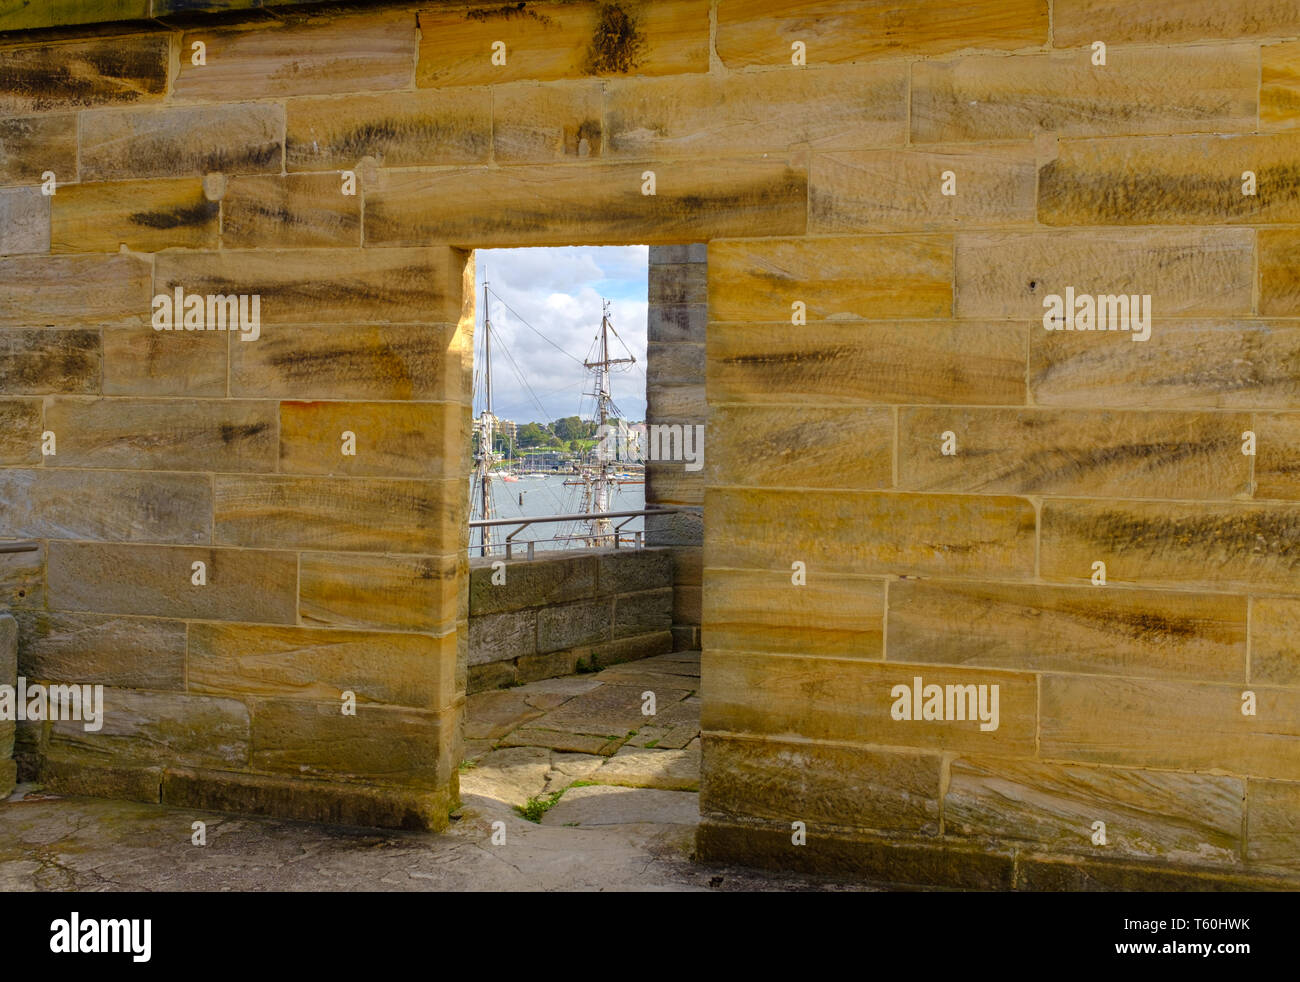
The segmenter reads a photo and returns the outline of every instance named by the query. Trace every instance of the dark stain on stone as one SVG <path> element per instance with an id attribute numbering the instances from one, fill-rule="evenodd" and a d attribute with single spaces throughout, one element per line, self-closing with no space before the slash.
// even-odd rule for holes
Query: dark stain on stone
<path id="1" fill-rule="evenodd" d="M 470 9 L 466 15 L 468 20 L 483 22 L 497 20 L 508 20 L 522 18 L 530 18 L 545 26 L 552 23 L 552 19 L 530 8 L 527 2 L 519 2 L 514 4 L 506 4 L 499 7 Z"/>
<path id="2" fill-rule="evenodd" d="M 157 211 L 134 212 L 129 215 L 129 221 L 134 225 L 152 229 L 165 230 L 205 224 L 216 217 L 219 207 L 217 202 L 203 201 L 195 204 Z"/>
<path id="3" fill-rule="evenodd" d="M 616 4 L 602 4 L 599 13 L 599 20 L 589 49 L 587 70 L 594 74 L 627 74 L 640 63 L 641 54 L 645 46 L 645 37 L 639 32 L 636 19 Z"/>
<path id="4" fill-rule="evenodd" d="M 52 45 L 9 51 L 0 65 L 0 101 L 7 97 L 18 99 L 37 111 L 60 107 L 88 106 L 134 102 L 145 96 L 160 95 L 166 90 L 168 41 L 165 37 L 107 41 L 93 46 L 77 45 Z"/>
<path id="5" fill-rule="evenodd" d="M 1220 510 L 1177 517 L 1146 517 L 1122 511 L 1109 510 L 1059 513 L 1055 521 L 1070 534 L 1121 555 L 1141 555 L 1168 560 L 1172 557 L 1195 554 L 1209 562 L 1273 560 L 1286 569 L 1300 568 L 1300 509 L 1261 508 L 1230 512 Z"/>
<path id="6" fill-rule="evenodd" d="M 438 569 L 436 565 L 435 561 L 429 559 L 419 560 L 418 569 L 419 578 L 425 580 L 432 580 L 440 578 Z"/>
<path id="7" fill-rule="evenodd" d="M 442 151 L 449 145 L 468 151 L 472 155 L 485 154 L 489 140 L 488 131 L 473 126 L 473 120 L 466 116 L 457 118 L 441 119 L 430 117 L 411 118 L 391 117 L 368 121 L 355 126 L 322 144 L 318 141 L 290 141 L 287 146 L 287 156 L 291 162 L 309 161 L 322 156 L 336 156 L 348 159 L 370 155 L 381 157 L 391 150 L 408 147 L 430 153 Z"/>
<path id="8" fill-rule="evenodd" d="M 252 437 L 267 430 L 270 424 L 263 422 L 248 424 L 235 424 L 223 423 L 220 427 L 220 435 L 223 443 L 230 444 L 235 441 Z"/>
<path id="9" fill-rule="evenodd" d="M 1130 612 L 1116 611 L 1108 609 L 1106 613 L 1106 622 L 1120 624 L 1126 633 L 1135 639 L 1156 641 L 1166 638 L 1192 638 L 1200 635 L 1195 623 L 1186 619 L 1169 617 L 1152 611 L 1134 611 Z"/>

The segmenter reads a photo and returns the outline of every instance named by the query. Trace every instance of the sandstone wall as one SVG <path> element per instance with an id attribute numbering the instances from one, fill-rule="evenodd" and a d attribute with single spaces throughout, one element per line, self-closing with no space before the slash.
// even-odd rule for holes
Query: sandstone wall
<path id="1" fill-rule="evenodd" d="M 473 558 L 470 563 L 468 693 L 602 668 L 672 650 L 673 568 L 671 552 L 659 549 L 612 549 L 539 555 L 535 560 L 506 560 L 504 569 L 493 570 L 491 558 Z"/>
<path id="2" fill-rule="evenodd" d="M 51 729 L 27 736 L 27 756 L 62 785 L 202 805 L 430 824 L 454 787 L 455 725 L 464 684 L 463 468 L 469 369 L 464 250 L 482 246 L 708 242 L 707 442 L 702 601 L 705 753 L 700 855 L 955 885 L 1032 888 L 1297 884 L 1300 783 L 1300 674 L 1292 640 L 1300 617 L 1300 361 L 1296 121 L 1300 4 L 1075 0 L 912 1 L 665 0 L 651 4 L 398 5 L 281 16 L 11 35 L 0 53 L 0 302 L 4 535 L 44 540 L 37 558 L 2 562 L 4 594 L 23 620 L 22 668 L 111 683 L 118 730 L 94 741 Z M 188 291 L 262 293 L 261 340 L 152 332 L 148 298 L 180 284 Z M 1151 338 L 1044 330 L 1042 298 L 1066 293 L 1151 295 Z M 924 683 L 1000 687 L 1000 725 L 892 718 L 893 689 Z M 187 585 L 194 559 L 223 574 L 200 594 Z M 345 421 L 373 452 L 336 457 Z M 336 709 L 342 687 L 365 696 L 356 720 Z M 357 171 L 358 195 L 340 195 L 341 170 Z M 39 194 L 44 170 L 60 175 L 57 196 Z M 58 456 L 40 455 L 44 431 L 58 432 Z"/>

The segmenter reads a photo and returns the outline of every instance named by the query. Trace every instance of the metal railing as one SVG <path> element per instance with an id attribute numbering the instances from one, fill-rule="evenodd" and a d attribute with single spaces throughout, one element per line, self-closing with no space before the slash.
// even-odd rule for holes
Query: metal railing
<path id="1" fill-rule="evenodd" d="M 36 541 L 26 540 L 27 541 L 5 542 L 0 542 L 0 554 L 29 552 L 36 551 L 40 548 L 40 543 Z"/>
<path id="2" fill-rule="evenodd" d="M 514 537 L 531 525 L 550 523 L 620 518 L 624 519 L 609 533 L 594 535 L 590 533 L 556 537 L 547 541 L 585 541 L 612 539 L 613 548 L 621 548 L 624 537 L 620 534 L 622 527 L 634 518 L 646 516 L 699 510 L 698 506 L 662 506 L 648 509 L 582 513 L 524 518 L 506 518 L 470 521 L 470 529 L 507 526 L 517 526 L 501 543 L 488 543 L 488 550 L 504 547 L 506 559 L 513 558 L 514 546 L 527 545 L 527 559 L 534 560 L 536 540 L 515 543 Z M 627 541 L 635 548 L 644 548 L 644 531 L 639 530 L 631 533 Z M 482 550 L 482 546 L 470 545 L 471 552 Z"/>

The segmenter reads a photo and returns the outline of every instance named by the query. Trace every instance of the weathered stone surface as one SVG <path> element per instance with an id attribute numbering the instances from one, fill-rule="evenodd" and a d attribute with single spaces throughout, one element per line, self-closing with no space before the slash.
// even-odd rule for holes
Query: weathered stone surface
<path id="1" fill-rule="evenodd" d="M 380 172 L 378 189 L 366 193 L 365 245 L 370 246 L 414 246 L 433 241 L 473 247 L 567 245 L 578 239 L 593 244 L 623 244 L 630 240 L 676 242 L 732 235 L 800 235 L 806 224 L 806 166 L 800 157 L 786 161 L 753 156 L 702 161 L 656 161 L 652 168 L 642 163 L 558 163 L 546 167 L 460 168 L 452 170 Z M 656 194 L 644 194 L 642 188 L 651 169 L 656 177 Z"/>
<path id="2" fill-rule="evenodd" d="M 710 25 L 708 4 L 702 0 L 666 0 L 631 9 L 588 2 L 537 2 L 522 7 L 434 8 L 419 11 L 421 38 L 416 80 L 418 86 L 482 85 L 524 80 L 551 80 L 597 75 L 670 75 L 707 72 Z M 493 43 L 499 41 L 505 44 L 505 64 L 492 64 Z"/>
<path id="3" fill-rule="evenodd" d="M 1068 672 L 1195 680 L 1245 681 L 1246 664 L 1246 598 L 1236 596 L 1049 586 L 920 581 L 900 581 L 889 584 L 888 658 L 904 661 L 1017 670 Z"/>
<path id="4" fill-rule="evenodd" d="M 1300 43 L 1288 42 L 1279 44 L 1264 45 L 1261 50 L 1262 65 L 1261 69 L 1259 117 L 1262 131 L 1290 131 L 1300 125 Z"/>
<path id="5" fill-rule="evenodd" d="M 1107 38 L 1118 42 L 1164 43 L 1255 36 L 1285 36 L 1300 33 L 1300 5 L 1293 0 L 1247 0 L 1226 7 L 1206 0 L 1195 0 L 1167 5 L 1151 5 L 1139 0 L 1057 0 L 1054 9 L 1054 43 L 1061 46 L 1088 45 L 1097 34 L 1099 25 L 1104 25 Z"/>
<path id="6" fill-rule="evenodd" d="M 283 155 L 284 109 L 279 104 L 245 103 L 222 106 L 84 112 L 80 122 L 80 172 L 83 182 L 204 175 L 212 171 L 228 174 L 279 173 Z"/>
<path id="7" fill-rule="evenodd" d="M 593 81 L 556 86 L 527 83 L 497 85 L 492 88 L 492 156 L 499 163 L 545 163 L 567 159 L 602 157 L 604 138 L 602 115 L 602 83 Z"/>
<path id="8" fill-rule="evenodd" d="M 47 253 L 50 248 L 50 199 L 37 187 L 0 188 L 0 254 Z"/>
<path id="9" fill-rule="evenodd" d="M 706 459 L 713 483 L 752 488 L 799 487 L 857 489 L 886 488 L 892 486 L 892 457 L 894 437 L 894 412 L 888 408 L 845 408 L 801 407 L 796 414 L 787 406 L 724 405 L 712 407 L 708 426 Z"/>
<path id="10" fill-rule="evenodd" d="M 1025 403 L 1025 334 L 1032 328 L 1022 323 L 933 322 L 818 324 L 815 331 L 793 332 L 788 325 L 712 324 L 708 332 L 708 394 L 711 403 L 825 404 L 829 402 L 845 406 L 900 403 L 1017 404 Z"/>
<path id="11" fill-rule="evenodd" d="M 1241 454 L 1241 433 L 1252 425 L 1249 414 L 1033 410 L 900 408 L 899 414 L 898 486 L 904 490 L 925 491 L 1062 494 L 1100 497 L 1229 498 L 1249 493 L 1252 458 Z M 955 435 L 957 453 L 944 457 L 941 448 L 947 431 Z"/>
<path id="12" fill-rule="evenodd" d="M 789 577 L 792 562 L 805 562 L 809 579 L 824 574 L 969 575 L 997 571 L 1000 576 L 1031 576 L 1034 558 L 1035 510 L 1026 499 L 1002 496 L 914 495 L 869 492 L 709 490 L 705 508 L 710 517 L 705 543 L 705 566 L 784 570 Z M 782 515 L 781 523 L 772 522 L 772 515 Z"/>
<path id="13" fill-rule="evenodd" d="M 623 746 L 592 775 L 591 779 L 601 784 L 637 788 L 653 788 L 671 791 L 697 791 L 700 784 L 700 749 L 698 739 L 690 748 L 669 749 Z"/>
<path id="14" fill-rule="evenodd" d="M 1104 33 L 1108 47 L 1106 68 L 1092 66 L 1090 46 L 1068 51 L 1010 56 L 972 56 L 949 62 L 917 61 L 912 74 L 911 135 L 913 142 L 1021 140 L 1041 132 L 1064 136 L 1194 132 L 1247 132 L 1254 131 L 1258 85 L 1258 48 L 1252 45 L 1181 47 L 1167 50 L 1117 47 L 1105 21 L 1093 24 L 1087 45 Z"/>
<path id="15" fill-rule="evenodd" d="M 686 264 L 707 263 L 708 243 L 692 243 L 693 244 L 658 245 L 649 247 L 648 260 L 649 267 L 653 267 L 666 264 Z M 655 271 L 651 270 L 650 275 L 652 281 L 656 276 Z"/>
<path id="16" fill-rule="evenodd" d="M 463 274 L 468 258 L 455 250 L 435 247 L 410 249 L 268 250 L 258 251 L 160 255 L 156 261 L 155 285 L 160 292 L 168 292 L 181 285 L 187 293 L 259 294 L 263 337 L 241 346 L 258 350 L 272 341 L 267 326 L 310 325 L 312 332 L 327 327 L 349 325 L 363 339 L 364 332 L 354 325 L 399 323 L 426 324 L 455 324 L 461 316 Z M 294 332 L 294 342 L 301 350 L 311 338 L 308 332 Z"/>
<path id="17" fill-rule="evenodd" d="M 458 582 L 456 557 L 409 557 L 338 553 L 303 553 L 299 561 L 299 613 L 302 623 L 323 626 L 424 631 L 439 634 L 455 628 Z"/>
<path id="18" fill-rule="evenodd" d="M 356 717 L 341 714 L 338 701 L 323 703 L 275 699 L 254 701 L 252 708 L 252 765 L 257 769 L 307 776 L 360 779 L 375 784 L 444 787 L 454 769 L 448 753 L 451 743 L 446 731 L 456 723 L 456 711 L 433 712 L 358 703 Z"/>
<path id="19" fill-rule="evenodd" d="M 10 614 L 0 614 L 0 685 L 15 686 L 18 675 L 17 649 L 18 627 L 16 620 Z M 6 796 L 14 788 L 16 769 L 11 759 L 14 749 L 15 721 L 11 719 L 0 720 L 0 761 L 4 766 L 0 771 L 0 792 L 4 792 Z"/>
<path id="20" fill-rule="evenodd" d="M 1300 757 L 1289 750 L 1300 736 L 1300 691 L 1256 686 L 1257 716 L 1242 715 L 1242 686 L 1230 685 L 1046 675 L 1041 677 L 1040 754 L 1066 760 L 1201 771 L 1214 769 L 1240 775 L 1287 780 L 1300 780 Z"/>
<path id="21" fill-rule="evenodd" d="M 790 822 L 794 820 L 884 830 L 900 830 L 932 835 L 938 834 L 942 759 L 940 755 L 847 747 L 716 737 L 706 743 L 703 761 L 701 809 L 706 812 Z"/>
<path id="22" fill-rule="evenodd" d="M 384 402 L 330 402 L 281 402 L 280 407 L 280 468 L 281 473 L 436 478 L 462 476 L 466 465 L 457 457 L 458 449 L 468 442 L 469 414 L 465 407 L 451 403 L 411 404 Z M 355 436 L 355 455 L 343 455 L 341 434 L 349 432 Z"/>
<path id="23" fill-rule="evenodd" d="M 1049 849 L 1078 853 L 1120 854 L 1189 862 L 1240 863 L 1245 782 L 1238 778 L 976 758 L 953 760 L 944 799 L 945 833 L 954 835 L 1026 840 Z M 1092 845 L 1094 821 L 1105 822 L 1107 846 Z"/>
<path id="24" fill-rule="evenodd" d="M 276 403 L 238 400 L 174 400 L 54 398 L 45 407 L 45 428 L 56 432 L 58 453 L 46 462 L 58 466 L 183 471 L 273 471 L 276 467 Z"/>
<path id="25" fill-rule="evenodd" d="M 1034 402 L 1040 405 L 1090 407 L 1137 407 L 1250 409 L 1255 408 L 1300 408 L 1300 330 L 1290 321 L 1156 319 L 1138 358 L 1123 345 L 1031 325 L 1029 380 Z"/>
<path id="26" fill-rule="evenodd" d="M 100 385 L 100 332 L 91 330 L 2 329 L 0 333 L 0 389 L 7 394 L 39 394 L 53 392 L 96 392 Z"/>
<path id="27" fill-rule="evenodd" d="M 182 36 L 180 70 L 173 86 L 173 97 L 180 100 L 218 100 L 259 99 L 308 93 L 317 94 L 404 88 L 411 83 L 416 44 L 415 18 L 408 12 L 398 10 L 328 18 L 315 23 L 263 21 L 250 28 L 223 29 L 210 27 Z M 187 56 L 195 39 L 206 44 L 206 65 L 195 66 Z"/>
<path id="28" fill-rule="evenodd" d="M 702 260 L 671 264 L 663 263 L 651 264 L 653 270 L 648 277 L 648 301 L 649 305 L 672 304 L 704 304 L 708 301 L 707 286 L 707 264 Z M 649 338 L 651 343 L 665 339 Z M 703 342 L 702 336 L 697 342 Z"/>
<path id="29" fill-rule="evenodd" d="M 569 653 L 574 659 L 574 665 L 567 670 L 566 675 L 576 671 L 578 661 L 589 667 L 604 668 L 608 666 L 629 662 L 663 654 L 671 650 L 671 633 L 667 629 L 628 637 L 616 638 L 571 649 Z"/>
<path id="30" fill-rule="evenodd" d="M 1262 315 L 1290 317 L 1300 313 L 1300 271 L 1296 268 L 1300 260 L 1300 231 L 1261 229 L 1258 233 L 1258 256 L 1259 278 L 1258 312 Z"/>
<path id="31" fill-rule="evenodd" d="M 1300 835 L 1300 783 L 1287 783 L 1250 780 L 1247 784 L 1247 827 L 1246 858 L 1249 863 L 1294 873 L 1300 872 L 1300 855 L 1295 847 Z"/>
<path id="32" fill-rule="evenodd" d="M 467 505 L 460 480 L 428 481 L 302 477 L 217 475 L 214 480 L 215 541 L 238 546 L 439 554 L 458 540 L 457 526 Z"/>
<path id="33" fill-rule="evenodd" d="M 479 739 L 496 740 L 522 725 L 543 715 L 545 711 L 530 704 L 527 696 L 517 688 L 503 691 L 484 692 L 472 695 L 467 699 L 466 710 L 465 733 L 467 739 Z"/>
<path id="34" fill-rule="evenodd" d="M 1254 460 L 1255 496 L 1259 498 L 1300 499 L 1300 414 L 1255 414 L 1253 427 L 1257 435 L 1257 455 Z"/>
<path id="35" fill-rule="evenodd" d="M 77 117 L 75 113 L 52 115 L 16 116 L 0 119 L 0 185 L 34 185 L 40 183 L 42 173 L 53 170 L 59 182 L 75 181 L 77 177 Z"/>
<path id="36" fill-rule="evenodd" d="M 102 797 L 155 804 L 160 801 L 160 790 L 164 771 L 161 766 L 117 766 L 101 760 L 88 760 L 76 754 L 65 756 L 57 753 L 41 756 L 36 776 L 44 790 L 66 795 Z"/>
<path id="37" fill-rule="evenodd" d="M 705 575 L 707 586 L 702 598 L 710 648 L 856 658 L 883 658 L 884 580 L 820 574 L 818 569 L 809 570 L 807 586 L 792 585 L 790 570 L 752 570 L 708 568 Z"/>
<path id="38" fill-rule="evenodd" d="M 221 204 L 205 196 L 201 180 L 194 177 L 172 179 L 82 184 L 61 188 L 52 199 L 51 226 L 52 250 L 57 253 L 117 252 L 121 246 L 140 252 L 154 252 L 169 248 L 217 248 L 221 224 Z"/>
<path id="39" fill-rule="evenodd" d="M 57 609 L 186 618 L 194 618 L 292 624 L 296 619 L 297 557 L 290 553 L 241 550 L 56 542 L 50 542 L 47 578 L 49 607 Z M 204 562 L 206 585 L 194 585 L 193 563 Z"/>
<path id="40" fill-rule="evenodd" d="M 152 542 L 194 544 L 210 540 L 212 495 L 209 477 L 198 475 L 43 469 L 28 470 L 0 470 L 0 500 L 5 501 L 5 532 L 13 536 L 104 540 L 118 542 Z"/>
<path id="41" fill-rule="evenodd" d="M 542 817 L 542 825 L 557 827 L 570 825 L 593 827 L 642 823 L 693 826 L 697 823 L 699 810 L 697 795 L 674 790 L 597 786 L 582 786 L 567 791 L 559 803 Z"/>
<path id="42" fill-rule="evenodd" d="M 474 565 L 470 573 L 469 598 L 471 615 L 477 616 L 528 607 L 559 604 L 568 601 L 593 597 L 596 589 L 596 558 L 589 555 L 550 558 L 543 556 L 533 561 L 509 561 L 505 569 L 505 583 L 498 585 L 492 584 L 493 570 L 489 564 Z"/>
<path id="43" fill-rule="evenodd" d="M 627 593 L 673 585 L 672 556 L 667 551 L 652 549 L 624 551 L 603 551 L 596 556 L 598 589 L 603 593 Z"/>
<path id="44" fill-rule="evenodd" d="M 946 228 L 962 225 L 1022 225 L 1034 222 L 1036 174 L 1032 149 L 1026 145 L 942 153 L 895 150 L 816 154 L 810 172 L 809 233 L 863 232 L 885 228 Z M 942 190 L 946 173 L 954 174 L 954 195 L 945 195 Z"/>
<path id="45" fill-rule="evenodd" d="M 81 326 L 95 327 L 147 325 L 151 314 L 150 266 L 147 260 L 136 256 L 115 255 L 111 256 L 24 256 L 0 259 L 0 280 L 6 284 L 0 296 L 0 327 Z"/>
<path id="46" fill-rule="evenodd" d="M 249 711 L 236 700 L 116 688 L 103 689 L 102 729 L 94 732 L 84 731 L 82 720 L 57 721 L 51 724 L 50 749 L 86 764 L 110 763 L 135 760 L 215 766 L 247 765 L 249 750 Z"/>
<path id="47" fill-rule="evenodd" d="M 344 195 L 340 175 L 330 173 L 277 176 L 235 177 L 229 181 L 222 203 L 222 245 L 228 248 L 278 248 L 359 246 L 361 242 L 361 194 Z"/>
<path id="48" fill-rule="evenodd" d="M 0 115 L 5 115 L 157 101 L 162 99 L 167 89 L 170 36 L 155 34 L 6 48 L 3 64 L 0 68 Z"/>
<path id="49" fill-rule="evenodd" d="M 952 308 L 952 239 L 942 235 L 875 236 L 711 242 L 708 280 L 710 321 L 782 322 L 788 330 L 792 320 L 792 303 L 805 303 L 807 320 L 948 317 Z"/>
<path id="50" fill-rule="evenodd" d="M 665 388 L 677 385 L 697 385 L 705 381 L 705 345 L 702 341 L 692 343 L 680 342 L 665 344 L 647 342 L 645 374 L 648 388 Z M 704 415 L 704 406 L 700 405 L 701 415 Z M 703 267 L 696 267 L 702 274 Z M 699 278 L 703 285 L 703 275 Z"/>
<path id="51" fill-rule="evenodd" d="M 576 646 L 610 639 L 611 635 L 613 599 L 599 598 L 593 600 L 545 607 L 538 612 L 537 651 L 544 653 L 572 648 Z"/>
<path id="52" fill-rule="evenodd" d="M 1300 654 L 1294 641 L 1300 634 L 1300 600 L 1279 598 L 1258 598 L 1251 601 L 1251 642 L 1250 681 L 1267 684 L 1284 685 L 1300 685 Z"/>
<path id="53" fill-rule="evenodd" d="M 795 148 L 834 149 L 903 144 L 906 136 L 907 104 L 905 67 L 899 63 L 851 68 L 789 72 L 735 73 L 722 78 L 707 77 L 619 80 L 607 83 L 606 111 L 609 156 L 655 159 L 667 156 L 704 156 L 761 151 L 785 151 Z"/>
<path id="54" fill-rule="evenodd" d="M 1292 223 L 1300 220 L 1300 177 L 1295 173 L 1294 161 L 1300 150 L 1300 139 L 1290 136 L 1171 136 L 1060 142 L 1059 156 L 1039 171 L 1038 219 L 1047 225 L 1137 225 L 1257 223 Z M 1257 176 L 1257 193 L 1244 195 L 1242 174 L 1248 170 Z"/>
<path id="55" fill-rule="evenodd" d="M 535 724 L 540 728 L 589 735 L 602 735 L 611 740 L 624 740 L 631 732 L 656 721 L 659 717 L 643 715 L 643 707 L 647 704 L 643 697 L 644 685 L 606 684 L 597 689 L 576 696 Z M 691 694 L 691 689 L 681 687 L 682 677 L 665 676 L 663 683 L 652 687 L 658 712 L 664 712 Z"/>
<path id="56" fill-rule="evenodd" d="M 381 703 L 425 709 L 440 709 L 452 701 L 454 633 L 437 638 L 425 635 L 243 625 L 191 624 L 189 638 L 188 691 L 239 697 L 293 697 L 335 703 L 334 712 L 339 714 L 342 692 L 354 692 L 359 714 L 364 714 L 366 703 Z"/>
<path id="57" fill-rule="evenodd" d="M 350 95 L 345 98 L 287 100 L 286 163 L 288 171 L 353 169 L 367 157 L 373 157 L 380 165 L 390 167 L 476 163 L 486 163 L 493 145 L 492 89 L 485 88 L 448 91 L 395 92 L 378 95 Z"/>
<path id="58" fill-rule="evenodd" d="M 526 682 L 570 675 L 577 670 L 580 648 L 566 651 L 522 655 L 514 661 L 517 681 Z"/>
<path id="59" fill-rule="evenodd" d="M 304 327 L 286 325 L 267 328 L 255 343 L 230 342 L 232 395 L 297 399 L 329 398 L 357 400 L 449 400 L 468 402 L 472 356 L 461 347 L 462 336 L 453 325 L 396 323 L 355 326 L 345 320 L 335 324 L 324 320 L 318 326 Z M 286 311 L 284 316 L 299 317 L 304 314 Z"/>
<path id="60" fill-rule="evenodd" d="M 673 592 L 671 588 L 660 589 L 618 596 L 614 601 L 613 638 L 619 638 L 640 635 L 669 630 L 673 622 L 672 610 Z"/>
<path id="61" fill-rule="evenodd" d="M 12 31 L 68 25 L 86 25 L 107 21 L 142 19 L 150 16 L 150 0 L 58 0 L 46 0 L 42 4 L 21 0 L 17 3 L 10 4 L 0 16 L 0 31 Z"/>
<path id="62" fill-rule="evenodd" d="M 162 801 L 174 807 L 261 815 L 332 824 L 435 832 L 447 829 L 451 796 L 445 791 L 428 791 L 354 783 L 350 784 L 218 771 L 167 768 L 163 778 Z"/>
<path id="63" fill-rule="evenodd" d="M 82 612 L 21 610 L 17 613 L 22 626 L 20 660 L 24 676 L 30 678 L 137 689 L 183 690 L 185 686 L 186 625 L 181 621 Z"/>
<path id="64" fill-rule="evenodd" d="M 648 340 L 650 344 L 673 342 L 703 343 L 706 339 L 706 331 L 708 319 L 707 305 L 703 303 L 683 304 L 661 304 L 651 303 L 648 316 Z M 651 281 L 652 289 L 655 282 L 652 276 Z"/>
<path id="65" fill-rule="evenodd" d="M 43 609 L 45 592 L 44 582 L 45 546 L 41 543 L 36 551 L 0 555 L 0 605 L 9 609 L 29 607 Z M 6 538 L 16 537 L 11 533 L 7 533 Z"/>
<path id="66" fill-rule="evenodd" d="M 956 233 L 955 308 L 959 317 L 1022 317 L 1032 319 L 1042 333 L 1043 298 L 1053 294 L 1064 296 L 1068 285 L 1079 294 L 1110 295 L 1129 294 L 1150 295 L 1153 319 L 1158 317 L 1249 313 L 1252 308 L 1254 232 L 1246 229 L 1200 229 L 1192 230 L 1056 230 L 1049 233 Z M 1074 335 L 1075 344 L 1132 344 L 1131 338 L 1112 333 Z"/>
<path id="67" fill-rule="evenodd" d="M 530 800 L 543 792 L 550 769 L 551 750 L 535 747 L 513 747 L 491 751 L 477 762 L 477 766 L 460 775 L 460 787 L 462 798 L 477 797 L 503 802 L 521 808 Z"/>
<path id="68" fill-rule="evenodd" d="M 1059 857 L 1022 851 L 1017 856 L 1016 889 L 1025 891 L 1051 893 L 1074 892 L 1162 892 L 1167 893 L 1263 891 L 1294 890 L 1291 881 L 1267 875 L 1250 874 L 1223 867 L 1199 866 L 1174 867 L 1164 863 Z"/>
<path id="69" fill-rule="evenodd" d="M 469 667 L 473 667 L 499 661 L 507 661 L 537 653 L 537 626 L 538 610 L 528 609 L 495 614 L 476 615 L 470 619 L 469 634 Z"/>
<path id="70" fill-rule="evenodd" d="M 1190 504 L 1167 502 L 1118 501 L 1102 502 L 1078 501 L 1059 502 L 1048 499 L 1042 505 L 1040 557 L 1041 574 L 1046 580 L 1090 582 L 1093 561 L 1105 561 L 1107 578 L 1110 583 L 1171 584 L 1237 591 L 1256 589 L 1294 590 L 1300 555 L 1300 506 L 1284 504 L 1270 505 L 1239 502 Z"/>
<path id="71" fill-rule="evenodd" d="M 964 751 L 1009 756 L 1033 756 L 1038 712 L 1036 676 L 1028 674 L 964 670 L 936 666 L 737 652 L 714 652 L 706 647 L 702 662 L 702 676 L 706 681 L 701 723 L 705 732 L 723 730 L 729 733 L 774 737 L 796 734 L 805 739 Z M 979 720 L 896 720 L 891 717 L 892 689 L 899 684 L 911 690 L 918 675 L 925 685 L 998 685 L 999 708 L 998 729 L 982 730 Z"/>
<path id="72" fill-rule="evenodd" d="M 966 4 L 955 18 L 951 7 L 940 0 L 921 0 L 908 6 L 906 15 L 884 0 L 805 0 L 794 5 L 776 0 L 725 0 L 718 6 L 717 52 L 729 70 L 753 65 L 790 67 L 792 42 L 801 41 L 806 45 L 808 65 L 862 61 L 894 55 L 935 54 L 967 48 L 1015 49 L 1045 44 L 1048 38 L 1048 5 L 1042 0 L 979 0 Z"/>
<path id="73" fill-rule="evenodd" d="M 161 396 L 183 396 L 191 398 L 220 398 L 227 394 L 230 342 L 227 332 L 181 332 L 156 331 L 149 327 L 136 327 L 103 331 L 103 392 L 108 395 Z"/>
<path id="74" fill-rule="evenodd" d="M 42 404 L 40 400 L 28 399 L 0 399 L 0 465 L 36 465 L 42 462 L 41 444 L 42 424 Z"/>

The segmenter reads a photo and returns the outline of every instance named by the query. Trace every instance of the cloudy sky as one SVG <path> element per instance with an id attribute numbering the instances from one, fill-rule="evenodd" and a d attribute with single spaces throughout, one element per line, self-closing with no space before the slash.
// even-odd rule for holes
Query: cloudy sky
<path id="1" fill-rule="evenodd" d="M 644 419 L 648 246 L 477 250 L 476 257 L 478 324 L 482 324 L 483 281 L 487 276 L 493 336 L 493 385 L 495 414 L 517 422 L 544 421 L 577 414 L 590 419 L 595 400 L 582 394 L 591 391 L 595 380 L 579 363 L 594 353 L 593 342 L 600 328 L 602 298 L 611 300 L 611 323 L 626 344 L 626 348 L 611 336 L 611 357 L 626 357 L 629 349 L 637 364 L 613 377 L 613 400 L 631 421 Z M 482 331 L 476 330 L 476 376 L 481 367 Z M 475 414 L 481 410 L 481 392 L 476 385 Z M 537 400 L 520 381 L 520 372 Z M 501 350 L 504 344 L 514 362 Z"/>

